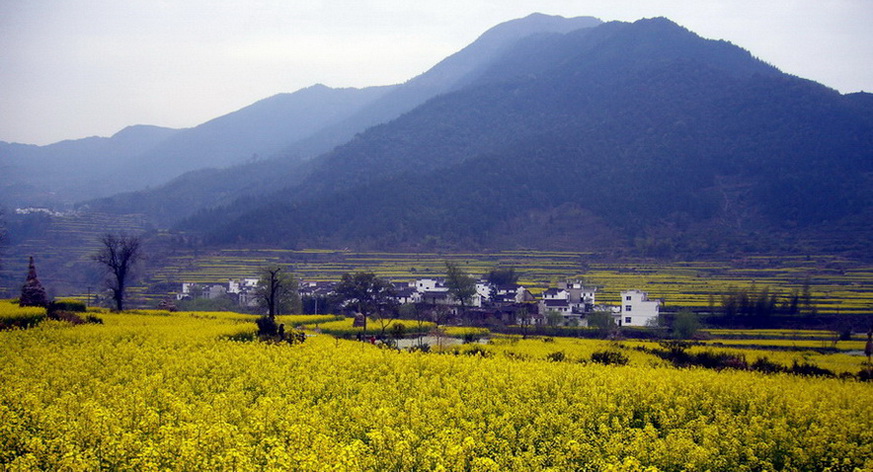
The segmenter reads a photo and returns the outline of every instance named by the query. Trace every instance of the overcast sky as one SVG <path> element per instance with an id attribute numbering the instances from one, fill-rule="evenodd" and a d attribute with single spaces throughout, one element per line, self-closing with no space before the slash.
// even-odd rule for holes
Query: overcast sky
<path id="1" fill-rule="evenodd" d="M 491 26 L 535 12 L 566 16 L 594 16 L 606 21 L 629 21 L 663 15 L 704 37 L 728 40 L 788 73 L 814 80 L 845 93 L 873 89 L 873 0 L 597 0 L 448 0 L 416 2 L 405 0 L 246 0 L 69 0 L 1 0 L 0 5 L 0 141 L 41 144 L 96 135 L 108 136 L 131 124 L 150 124 L 176 128 L 191 127 L 280 92 L 291 92 L 319 82 L 332 87 L 359 87 L 400 83 L 414 77 L 470 43 Z"/>

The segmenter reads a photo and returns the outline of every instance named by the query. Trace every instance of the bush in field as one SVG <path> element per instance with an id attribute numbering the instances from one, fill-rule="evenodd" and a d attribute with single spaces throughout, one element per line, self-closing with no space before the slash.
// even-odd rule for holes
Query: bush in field
<path id="1" fill-rule="evenodd" d="M 548 361 L 557 362 L 561 362 L 565 360 L 566 358 L 566 354 L 562 351 L 557 351 L 547 355 L 546 358 Z"/>
<path id="2" fill-rule="evenodd" d="M 748 367 L 752 370 L 767 373 L 774 373 L 783 372 L 787 370 L 785 367 L 777 363 L 771 361 L 766 357 L 760 357 Z"/>
<path id="3" fill-rule="evenodd" d="M 258 332 L 259 336 L 266 337 L 270 337 L 277 336 L 279 332 L 279 325 L 276 321 L 274 316 L 265 315 L 259 317 L 256 321 L 258 328 Z"/>
<path id="4" fill-rule="evenodd" d="M 627 365 L 630 359 L 624 354 L 618 351 L 612 350 L 608 350 L 606 351 L 602 351 L 594 352 L 591 356 L 592 361 L 600 364 L 609 365 Z"/>
<path id="5" fill-rule="evenodd" d="M 794 361 L 791 368 L 788 369 L 789 372 L 799 375 L 809 376 L 813 376 L 834 377 L 835 375 L 832 371 L 819 367 L 814 364 L 805 362 L 801 363 Z"/>
<path id="6" fill-rule="evenodd" d="M 48 307 L 49 312 L 58 311 L 62 311 L 79 313 L 83 313 L 87 311 L 86 303 L 77 300 L 67 299 L 60 299 L 50 303 Z"/>
<path id="7" fill-rule="evenodd" d="M 16 299 L 11 301 L 0 301 L 0 330 L 15 328 L 28 328 L 36 325 L 46 318 L 46 309 L 42 307 L 21 307 Z"/>
<path id="8" fill-rule="evenodd" d="M 307 339 L 304 332 L 295 330 L 286 331 L 284 324 L 277 323 L 276 318 L 268 315 L 264 315 L 257 318 L 256 323 L 258 327 L 258 338 L 265 341 L 280 341 L 287 342 L 291 344 L 298 344 L 303 342 Z"/>

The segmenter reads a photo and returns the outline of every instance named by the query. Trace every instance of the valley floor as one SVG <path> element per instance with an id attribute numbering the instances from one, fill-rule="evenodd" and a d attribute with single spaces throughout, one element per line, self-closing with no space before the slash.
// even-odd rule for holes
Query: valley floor
<path id="1" fill-rule="evenodd" d="M 45 320 L 34 328 L 0 331 L 0 462 L 5 470 L 527 470 L 868 470 L 873 468 L 873 407 L 870 382 L 742 371 L 673 367 L 629 345 L 619 349 L 607 341 L 509 338 L 482 345 L 475 355 L 461 355 L 475 344 L 441 354 L 399 351 L 364 342 L 342 340 L 313 330 L 301 345 L 248 340 L 255 328 L 252 316 L 229 313 L 173 313 L 154 312 L 95 313 L 104 323 L 80 325 Z M 613 348 L 629 353 L 627 365 L 606 365 L 588 360 L 594 351 Z M 324 323 L 325 318 L 282 318 L 288 325 Z M 16 308 L 3 304 L 4 316 L 13 316 Z"/>

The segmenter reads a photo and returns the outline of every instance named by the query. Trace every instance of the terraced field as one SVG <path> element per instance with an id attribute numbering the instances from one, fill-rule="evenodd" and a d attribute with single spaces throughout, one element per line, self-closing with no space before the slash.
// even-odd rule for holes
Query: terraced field
<path id="1" fill-rule="evenodd" d="M 721 295 L 733 289 L 769 289 L 770 293 L 784 298 L 801 291 L 808 279 L 813 300 L 821 313 L 863 314 L 873 312 L 873 267 L 833 256 L 758 258 L 714 262 L 608 261 L 595 254 L 583 252 L 508 251 L 473 254 L 359 253 L 348 251 L 312 250 L 238 250 L 227 249 L 201 255 L 181 254 L 168 259 L 168 264 L 153 273 L 149 283 L 217 282 L 253 275 L 259 266 L 270 264 L 288 264 L 300 279 L 318 281 L 337 281 L 343 273 L 361 270 L 371 271 L 382 277 L 397 281 L 444 276 L 444 261 L 456 262 L 469 273 L 478 276 L 495 267 L 514 267 L 521 275 L 521 282 L 536 294 L 565 278 L 578 278 L 599 286 L 598 301 L 617 304 L 620 291 L 635 288 L 647 291 L 652 298 L 663 298 L 668 306 L 705 308 L 719 304 Z"/>
<path id="2" fill-rule="evenodd" d="M 254 276 L 259 267 L 270 264 L 286 264 L 300 279 L 314 281 L 336 281 L 345 272 L 365 270 L 394 281 L 443 276 L 445 261 L 453 261 L 472 275 L 479 276 L 496 267 L 514 267 L 521 275 L 521 282 L 536 295 L 564 278 L 577 278 L 599 286 L 598 301 L 617 304 L 620 291 L 633 288 L 647 291 L 650 297 L 665 299 L 667 309 L 687 306 L 705 310 L 720 303 L 721 296 L 733 289 L 768 288 L 770 293 L 783 298 L 801 291 L 805 282 L 809 282 L 812 298 L 820 313 L 865 314 L 873 312 L 873 264 L 833 255 L 773 256 L 751 256 L 705 261 L 670 261 L 611 257 L 584 251 L 566 252 L 522 250 L 475 253 L 400 253 L 310 249 L 302 250 L 231 248 L 213 250 L 193 249 L 180 242 L 186 236 L 164 232 L 151 232 L 148 241 L 149 259 L 137 282 L 130 290 L 129 300 L 138 306 L 153 306 L 178 288 L 182 282 L 225 283 L 228 279 Z M 40 277 L 52 296 L 77 296 L 83 299 L 101 289 L 101 273 L 91 260 L 100 234 L 108 231 L 138 234 L 148 229 L 146 223 L 137 215 L 122 217 L 94 214 L 53 218 L 31 237 L 17 242 L 7 250 L 0 272 L 0 296 L 14 297 L 25 279 L 28 255 L 35 255 Z"/>

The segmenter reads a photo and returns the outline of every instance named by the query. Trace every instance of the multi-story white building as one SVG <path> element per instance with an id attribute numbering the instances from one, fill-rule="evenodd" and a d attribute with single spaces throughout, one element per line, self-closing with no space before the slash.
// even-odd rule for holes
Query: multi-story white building
<path id="1" fill-rule="evenodd" d="M 647 293 L 639 290 L 621 291 L 621 304 L 616 315 L 617 324 L 621 326 L 650 326 L 657 321 L 659 314 L 661 300 L 649 300 Z"/>
<path id="2" fill-rule="evenodd" d="M 550 311 L 556 311 L 564 315 L 564 325 L 576 325 L 587 326 L 587 321 L 584 315 L 595 310 L 595 296 L 597 288 L 593 286 L 585 286 L 579 281 L 566 281 L 557 283 L 557 288 L 550 288 L 542 293 L 542 299 L 539 304 L 539 314 L 543 316 Z"/>

